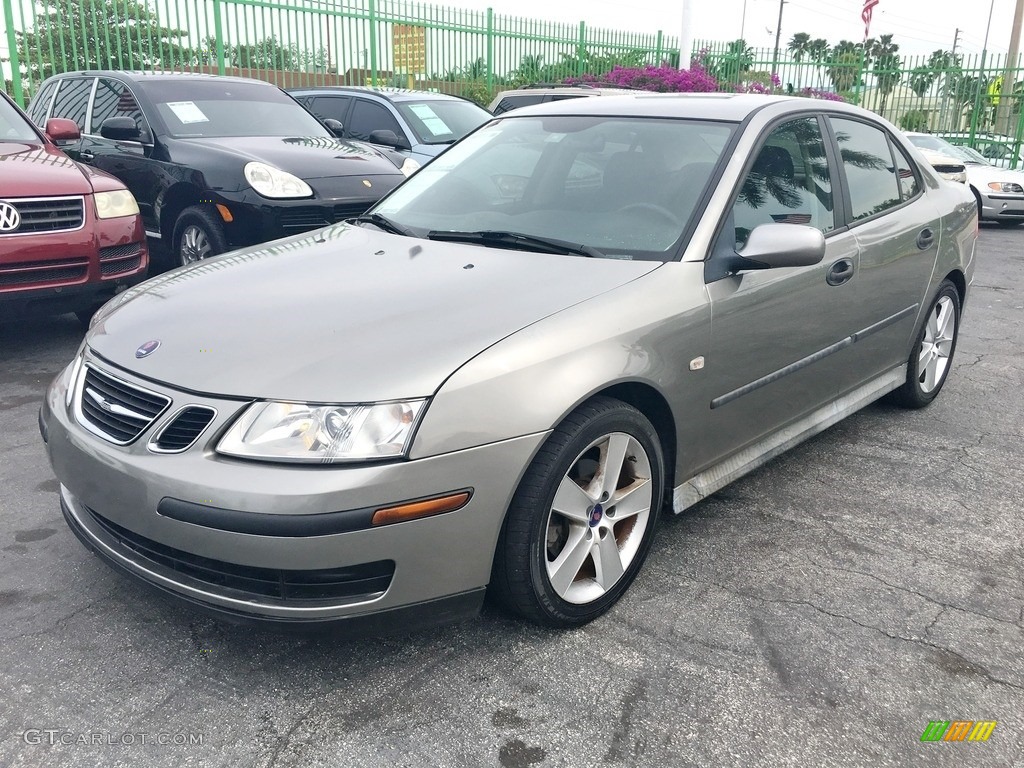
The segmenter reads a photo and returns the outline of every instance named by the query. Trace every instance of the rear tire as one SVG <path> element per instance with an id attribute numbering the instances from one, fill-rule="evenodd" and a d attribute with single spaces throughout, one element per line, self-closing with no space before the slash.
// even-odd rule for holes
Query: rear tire
<path id="1" fill-rule="evenodd" d="M 528 468 L 514 496 L 498 541 L 491 583 L 491 594 L 510 610 L 540 625 L 565 628 L 580 626 L 605 613 L 622 596 L 640 570 L 652 544 L 657 518 L 663 500 L 664 460 L 656 430 L 645 416 L 624 402 L 600 396 L 577 408 L 553 431 Z"/>
<path id="2" fill-rule="evenodd" d="M 185 266 L 224 252 L 228 249 L 228 243 L 221 223 L 208 206 L 193 206 L 185 209 L 179 216 L 175 224 L 173 237 L 174 259 L 177 266 Z"/>
<path id="3" fill-rule="evenodd" d="M 959 293 L 952 282 L 946 280 L 941 283 L 937 294 L 924 318 L 908 361 L 907 379 L 901 387 L 893 392 L 892 399 L 901 406 L 912 409 L 923 408 L 933 401 L 943 386 L 950 370 L 957 342 L 961 309 Z"/>

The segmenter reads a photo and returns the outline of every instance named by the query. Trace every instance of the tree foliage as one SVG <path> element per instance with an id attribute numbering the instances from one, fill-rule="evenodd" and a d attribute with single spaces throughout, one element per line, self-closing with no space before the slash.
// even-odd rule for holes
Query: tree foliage
<path id="1" fill-rule="evenodd" d="M 91 69 L 149 69 L 178 66 L 192 59 L 192 51 L 181 41 L 187 37 L 187 31 L 163 26 L 150 7 L 136 0 L 43 0 L 33 23 L 33 31 L 16 32 L 17 48 L 22 67 L 35 79 L 47 77 L 61 72 Z"/>

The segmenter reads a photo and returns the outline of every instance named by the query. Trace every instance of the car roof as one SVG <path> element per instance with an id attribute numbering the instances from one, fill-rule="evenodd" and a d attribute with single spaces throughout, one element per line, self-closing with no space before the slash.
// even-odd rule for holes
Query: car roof
<path id="1" fill-rule="evenodd" d="M 362 86 L 308 86 L 288 88 L 285 90 L 291 94 L 310 94 L 335 92 L 340 93 L 359 93 L 376 95 L 393 102 L 420 100 L 468 101 L 462 97 L 454 95 L 429 91 L 393 88 Z"/>
<path id="2" fill-rule="evenodd" d="M 659 117 L 740 122 L 759 110 L 772 105 L 789 106 L 793 112 L 813 110 L 846 112 L 862 116 L 869 115 L 864 110 L 839 102 L 816 100 L 800 97 L 726 93 L 667 93 L 642 91 L 596 99 L 568 99 L 523 107 L 501 114 L 500 119 L 513 119 L 535 115 L 581 115 L 629 117 Z"/>
<path id="3" fill-rule="evenodd" d="M 277 88 L 274 84 L 260 79 L 195 72 L 151 71 L 94 70 L 93 70 L 65 72 L 52 76 L 56 78 L 73 77 L 117 77 L 131 82 L 152 81 L 195 80 L 207 80 L 250 84 L 255 83 L 270 87 Z"/>

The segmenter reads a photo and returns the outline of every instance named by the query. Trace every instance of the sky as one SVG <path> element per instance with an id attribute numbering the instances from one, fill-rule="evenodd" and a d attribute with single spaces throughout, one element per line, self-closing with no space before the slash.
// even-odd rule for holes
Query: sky
<path id="1" fill-rule="evenodd" d="M 1008 50 L 1015 0 L 881 0 L 875 9 L 871 29 L 871 37 L 892 33 L 903 54 L 926 55 L 937 49 L 950 50 L 957 28 L 961 29 L 958 52 L 980 53 L 984 43 L 990 3 L 993 12 L 988 51 L 1004 53 Z M 469 0 L 453 0 L 450 4 L 472 9 L 494 8 L 495 13 L 572 22 L 586 21 L 589 26 L 654 33 L 660 29 L 669 35 L 679 36 L 682 24 L 682 0 Z M 779 9 L 779 0 L 745 0 L 746 12 L 744 24 L 744 0 L 692 0 L 694 40 L 733 40 L 743 35 L 749 45 L 759 48 L 773 46 Z M 807 32 L 812 38 L 823 37 L 833 44 L 842 39 L 863 40 L 863 24 L 860 18 L 861 0 L 788 0 L 783 9 L 782 46 L 797 32 Z"/>

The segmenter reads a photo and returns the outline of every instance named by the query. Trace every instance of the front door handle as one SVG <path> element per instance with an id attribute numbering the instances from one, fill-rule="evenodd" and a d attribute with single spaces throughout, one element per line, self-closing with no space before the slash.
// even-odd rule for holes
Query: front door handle
<path id="1" fill-rule="evenodd" d="M 934 243 L 935 238 L 934 231 L 930 228 L 925 228 L 920 233 L 916 242 L 918 248 L 922 250 L 928 250 Z"/>
<path id="2" fill-rule="evenodd" d="M 827 273 L 826 280 L 829 285 L 834 286 L 840 285 L 851 279 L 854 273 L 854 265 L 852 259 L 844 258 L 837 261 L 831 265 Z"/>
<path id="3" fill-rule="evenodd" d="M 96 156 L 92 153 L 87 151 L 83 151 L 79 153 L 79 158 L 84 161 L 89 161 L 93 160 Z"/>

